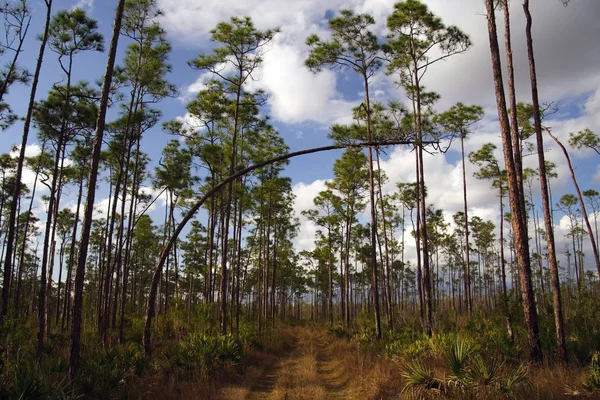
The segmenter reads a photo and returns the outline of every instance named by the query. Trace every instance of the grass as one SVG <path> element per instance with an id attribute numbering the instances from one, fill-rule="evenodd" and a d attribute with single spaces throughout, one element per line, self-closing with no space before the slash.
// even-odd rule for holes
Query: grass
<path id="1" fill-rule="evenodd" d="M 508 351 L 494 351 L 488 336 L 478 342 L 476 337 L 461 333 L 437 334 L 432 339 L 402 331 L 376 342 L 363 334 L 352 334 L 341 328 L 329 330 L 324 326 L 306 324 L 294 327 L 283 326 L 263 337 L 240 340 L 245 351 L 238 360 L 234 342 L 213 342 L 203 335 L 186 335 L 190 345 L 181 350 L 194 350 L 196 355 L 212 354 L 216 347 L 226 350 L 224 356 L 211 373 L 201 373 L 212 357 L 201 360 L 199 373 L 190 373 L 188 364 L 181 366 L 174 362 L 170 349 L 184 342 L 160 342 L 151 363 L 145 363 L 140 349 L 134 345 L 117 346 L 111 350 L 87 348 L 87 358 L 82 369 L 90 372 L 88 385 L 94 397 L 157 399 L 227 399 L 232 400 L 260 398 L 277 399 L 421 399 L 426 398 L 471 399 L 547 399 L 600 398 L 598 379 L 600 375 L 599 356 L 595 355 L 584 364 L 573 362 L 566 366 L 548 360 L 542 365 L 524 365 Z M 66 368 L 58 352 L 54 350 L 55 362 L 48 358 L 44 370 L 34 370 L 29 363 L 13 363 L 4 379 L 5 390 L 16 398 L 20 392 L 37 397 L 56 398 L 59 393 L 67 394 L 62 398 L 74 398 L 82 393 L 82 381 L 75 385 L 51 377 L 65 376 Z M 101 371 L 113 371 L 116 375 L 101 375 Z M 183 359 L 187 364 L 196 358 L 188 359 Z"/>

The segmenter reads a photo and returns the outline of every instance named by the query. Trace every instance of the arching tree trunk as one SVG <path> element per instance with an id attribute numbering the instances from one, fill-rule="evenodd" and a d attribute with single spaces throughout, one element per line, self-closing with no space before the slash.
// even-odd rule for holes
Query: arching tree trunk
<path id="1" fill-rule="evenodd" d="M 151 340 L 151 326 L 155 311 L 157 291 L 163 266 L 170 252 L 180 233 L 204 203 L 220 190 L 232 181 L 257 169 L 282 161 L 292 158 L 314 153 L 338 149 L 349 148 L 363 148 L 369 146 L 398 145 L 403 144 L 411 144 L 407 141 L 384 141 L 380 142 L 366 142 L 351 144 L 343 144 L 320 147 L 284 154 L 262 162 L 247 167 L 229 176 L 211 188 L 194 204 L 190 208 L 178 225 L 162 250 L 154 272 L 146 305 L 145 322 L 143 342 L 144 350 L 147 356 L 151 356 L 152 351 Z"/>
<path id="2" fill-rule="evenodd" d="M 544 129 L 548 134 L 557 144 L 562 150 L 565 157 L 567 161 L 573 183 L 575 187 L 580 204 L 581 209 L 583 218 L 586 225 L 587 232 L 590 238 L 591 243 L 593 252 L 594 260 L 600 277 L 600 260 L 596 242 L 590 222 L 588 216 L 582 194 L 578 184 L 570 158 L 568 153 L 564 145 L 560 142 L 558 138 L 553 135 L 549 129 L 544 127 Z M 579 278 L 583 281 L 583 275 Z M 573 250 L 576 252 L 576 249 Z"/>

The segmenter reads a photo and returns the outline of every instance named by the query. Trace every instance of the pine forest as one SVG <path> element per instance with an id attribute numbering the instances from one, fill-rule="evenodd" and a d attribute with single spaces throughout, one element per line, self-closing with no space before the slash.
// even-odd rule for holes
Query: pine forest
<path id="1" fill-rule="evenodd" d="M 4 31 L 0 38 L 0 399 L 543 399 L 600 398 L 600 259 L 599 255 L 600 181 L 600 76 L 597 70 L 600 3 L 572 0 L 385 0 L 323 1 L 263 0 L 0 0 Z"/>

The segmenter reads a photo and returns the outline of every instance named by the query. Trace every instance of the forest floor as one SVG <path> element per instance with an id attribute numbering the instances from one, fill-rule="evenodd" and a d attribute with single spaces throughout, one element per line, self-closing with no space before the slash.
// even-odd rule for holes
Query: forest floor
<path id="1" fill-rule="evenodd" d="M 278 328 L 269 335 L 262 350 L 251 350 L 246 354 L 241 369 L 231 366 L 214 375 L 209 380 L 179 380 L 168 374 L 164 380 L 158 381 L 154 378 L 149 378 L 153 384 L 139 387 L 132 397 L 146 399 L 158 399 L 255 400 L 259 399 L 276 400 L 288 399 L 307 400 L 351 399 L 362 400 L 414 398 L 422 399 L 439 398 L 433 394 L 427 395 L 423 392 L 402 392 L 407 380 L 403 375 L 403 360 L 396 358 L 391 359 L 378 351 L 361 346 L 357 342 L 329 334 L 325 326 L 311 325 Z M 593 399 L 600 398 L 599 392 L 585 393 L 574 390 L 586 375 L 588 368 L 576 365 L 566 366 L 551 364 L 529 370 L 528 383 L 519 386 L 509 394 L 498 393 L 494 396 L 490 391 L 474 390 L 458 391 L 456 396 L 446 398 L 472 399 L 489 398 L 528 398 L 532 400 Z M 438 376 L 445 376 L 444 360 L 428 359 L 431 368 L 438 372 Z"/>
<path id="2" fill-rule="evenodd" d="M 224 399 L 248 399 L 252 400 L 263 399 L 273 400 L 278 399 L 349 399 L 348 388 L 348 376 L 344 375 L 343 361 L 339 356 L 345 354 L 336 351 L 335 346 L 336 340 L 327 334 L 323 329 L 302 327 L 287 329 L 281 350 L 270 359 L 263 359 L 261 365 L 249 368 L 255 370 L 246 372 L 250 379 L 224 386 L 220 390 L 217 397 Z"/>
<path id="3" fill-rule="evenodd" d="M 246 354 L 242 370 L 227 368 L 206 381 L 180 380 L 170 375 L 162 379 L 152 378 L 142 386 L 138 386 L 137 391 L 131 396 L 145 399 L 194 399 L 219 400 L 266 399 L 270 400 L 289 399 L 307 400 L 364 399 L 398 398 L 402 389 L 400 371 L 395 362 L 362 349 L 354 342 L 328 334 L 326 327 L 317 325 L 304 325 L 277 329 L 264 344 L 264 350 L 252 350 Z"/>

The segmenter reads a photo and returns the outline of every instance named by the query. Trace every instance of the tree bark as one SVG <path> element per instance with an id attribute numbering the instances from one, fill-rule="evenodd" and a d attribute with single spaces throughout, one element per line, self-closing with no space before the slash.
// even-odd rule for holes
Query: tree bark
<path id="1" fill-rule="evenodd" d="M 498 113 L 502 137 L 504 157 L 508 175 L 508 183 L 509 203 L 511 209 L 513 232 L 518 261 L 519 275 L 525 322 L 528 337 L 529 359 L 533 362 L 541 362 L 543 355 L 540 342 L 538 320 L 531 278 L 531 269 L 529 256 L 528 241 L 523 217 L 524 211 L 522 207 L 523 202 L 520 195 L 517 177 L 518 173 L 515 167 L 514 156 L 504 90 L 495 16 L 494 0 L 486 0 L 489 41 Z"/>
<path id="2" fill-rule="evenodd" d="M 381 206 L 382 220 L 384 240 L 384 244 L 385 254 L 384 253 L 385 266 L 384 285 L 386 298 L 387 312 L 387 321 L 389 331 L 393 330 L 393 312 L 391 291 L 390 278 L 389 244 L 388 241 L 385 208 L 381 184 L 382 175 L 381 174 L 379 151 L 377 149 L 376 153 L 376 157 L 378 172 L 378 195 Z"/>
<path id="3" fill-rule="evenodd" d="M 76 376 L 80 363 L 80 342 L 82 318 L 83 294 L 84 280 L 90 237 L 98 171 L 107 110 L 113 75 L 118 43 L 124 10 L 125 0 L 119 0 L 113 27 L 113 31 L 103 84 L 96 125 L 96 133 L 93 143 L 88 180 L 88 190 L 84 215 L 75 282 L 75 292 L 69 370 L 69 375 L 72 379 Z"/>
<path id="4" fill-rule="evenodd" d="M 534 119 L 534 123 L 537 145 L 539 171 L 539 175 L 541 187 L 542 203 L 548 250 L 548 256 L 551 273 L 551 281 L 553 297 L 556 337 L 557 349 L 560 360 L 565 363 L 568 361 L 565 340 L 564 322 L 562 310 L 562 306 L 560 282 L 556 253 L 553 224 L 549 196 L 549 187 L 546 172 L 546 165 L 542 132 L 540 109 L 538 93 L 536 67 L 533 48 L 532 27 L 532 20 L 529 8 L 529 0 L 524 0 L 523 7 L 525 14 L 527 23 L 526 28 L 527 46 L 530 70 L 530 74 Z"/>
<path id="5" fill-rule="evenodd" d="M 472 304 L 470 286 L 470 260 L 469 237 L 468 211 L 467 192 L 465 157 L 464 144 L 464 136 L 461 132 L 461 147 L 462 161 L 463 195 L 464 208 L 465 226 L 465 274 L 464 284 L 467 303 L 467 307 L 469 315 L 472 315 Z"/>
<path id="6" fill-rule="evenodd" d="M 586 225 L 588 235 L 589 235 L 592 247 L 594 258 L 595 263 L 600 277 L 600 260 L 596 242 L 594 237 L 592 228 L 590 223 L 581 191 L 579 187 L 569 155 L 566 149 L 562 143 L 551 132 L 548 128 L 544 127 L 544 129 L 548 134 L 559 146 L 562 150 L 566 158 L 571 175 L 572 180 L 576 190 L 583 216 L 584 221 Z M 574 257 L 577 250 L 574 247 Z M 583 281 L 583 275 L 579 278 Z"/>
<path id="7" fill-rule="evenodd" d="M 510 23 L 510 14 L 509 10 L 510 4 L 506 0 L 503 6 L 505 23 L 505 43 L 507 63 L 507 70 L 510 112 L 509 116 L 510 120 L 510 130 L 512 138 L 513 154 L 520 200 L 522 209 L 526 211 L 524 192 L 521 140 L 518 127 L 516 94 L 515 85 L 512 47 Z M 523 212 L 524 224 L 527 229 L 527 214 Z"/>
<path id="8" fill-rule="evenodd" d="M 370 145 L 368 149 L 369 175 L 369 199 L 370 203 L 371 233 L 370 237 L 371 241 L 371 252 L 370 259 L 372 266 L 372 286 L 374 301 L 374 307 L 376 335 L 376 339 L 381 339 L 382 335 L 381 328 L 380 307 L 378 283 L 376 242 L 377 224 L 376 205 L 374 193 L 373 149 Z M 368 78 L 364 74 L 365 96 L 365 100 L 367 119 L 367 141 L 372 141 L 371 113 L 370 104 Z M 347 299 L 347 292 L 345 294 Z"/>
<path id="9" fill-rule="evenodd" d="M 20 194 L 20 184 L 22 176 L 25 154 L 35 102 L 36 93 L 40 75 L 46 46 L 49 35 L 49 28 L 51 20 L 53 0 L 45 0 L 46 8 L 46 14 L 45 27 L 41 42 L 31 88 L 29 102 L 24 124 L 24 128 L 15 177 L 15 187 L 12 196 L 13 200 L 11 204 L 9 218 L 7 222 L 8 226 L 8 231 L 6 237 L 6 248 L 3 275 L 2 306 L 0 313 L 0 327 L 7 314 L 10 294 L 9 290 L 11 277 L 13 252 L 17 217 L 17 199 Z"/>

